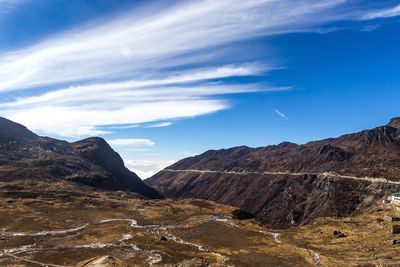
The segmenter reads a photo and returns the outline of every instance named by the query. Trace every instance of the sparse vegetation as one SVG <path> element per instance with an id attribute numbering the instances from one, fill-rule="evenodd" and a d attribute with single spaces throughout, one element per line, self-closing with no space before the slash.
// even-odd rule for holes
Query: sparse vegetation
<path id="1" fill-rule="evenodd" d="M 188 199 L 145 200 L 132 193 L 110 192 L 96 190 L 60 180 L 52 181 L 40 179 L 36 180 L 27 179 L 10 182 L 0 182 L 0 265 L 34 266 L 32 262 L 38 262 L 43 264 L 91 266 L 93 262 L 101 262 L 110 266 L 147 266 L 152 262 L 154 266 L 174 265 L 179 266 L 229 266 L 315 266 L 316 262 L 320 262 L 321 266 L 362 266 L 366 264 L 389 266 L 399 262 L 398 241 L 392 234 L 392 222 L 388 220 L 377 222 L 377 219 L 392 216 L 393 212 L 389 205 L 377 204 L 361 211 L 355 217 L 341 218 L 330 217 L 320 218 L 309 224 L 298 227 L 279 229 L 271 229 L 262 225 L 254 219 L 244 220 L 229 220 L 235 208 L 207 201 Z M 347 238 L 336 238 L 341 234 L 346 234 Z M 208 207 L 199 209 L 199 205 Z"/>

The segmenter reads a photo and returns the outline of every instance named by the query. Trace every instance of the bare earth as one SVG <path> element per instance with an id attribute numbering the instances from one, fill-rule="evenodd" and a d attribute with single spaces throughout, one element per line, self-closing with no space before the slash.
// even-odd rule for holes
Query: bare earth
<path id="1" fill-rule="evenodd" d="M 0 182 L 0 266 L 397 266 L 400 261 L 400 245 L 393 245 L 392 223 L 387 216 L 395 213 L 391 206 L 378 203 L 350 218 L 319 218 L 311 224 L 285 229 L 273 229 L 265 227 L 255 220 L 239 221 L 232 219 L 230 214 L 234 208 L 203 200 L 187 199 L 148 200 L 138 199 L 137 195 L 121 192 L 106 192 L 57 180 L 22 180 L 15 182 Z M 336 230 L 347 236 L 339 238 L 332 233 Z"/>

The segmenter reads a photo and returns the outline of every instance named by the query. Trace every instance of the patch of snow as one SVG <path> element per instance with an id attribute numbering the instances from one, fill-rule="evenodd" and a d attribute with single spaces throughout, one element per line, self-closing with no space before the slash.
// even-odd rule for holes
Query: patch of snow
<path id="1" fill-rule="evenodd" d="M 162 256 L 160 254 L 156 253 L 153 252 L 155 251 L 150 251 L 152 254 L 148 256 L 147 260 L 150 265 L 156 264 L 162 261 Z"/>
<path id="2" fill-rule="evenodd" d="M 270 235 L 271 234 L 273 238 L 276 243 L 281 243 L 280 236 L 282 234 L 278 233 L 272 233 L 271 231 Z"/>
<path id="3" fill-rule="evenodd" d="M 87 244 L 75 246 L 75 248 L 92 248 L 90 249 L 104 248 L 115 247 L 115 245 L 114 244 L 106 243 L 89 243 L 91 244 Z"/>
<path id="4" fill-rule="evenodd" d="M 62 230 L 57 230 L 43 231 L 36 233 L 27 233 L 19 232 L 5 233 L 5 235 L 16 236 L 38 236 L 55 235 L 59 235 L 64 234 L 77 232 L 84 229 L 90 225 L 88 224 L 87 224 L 74 228 Z"/>
<path id="5" fill-rule="evenodd" d="M 1 256 L 9 254 L 17 254 L 25 252 L 32 251 L 36 244 L 32 244 L 28 245 L 25 245 L 17 248 L 13 248 L 5 249 L 4 250 L 0 252 L 0 256 Z"/>
<path id="6" fill-rule="evenodd" d="M 120 238 L 119 242 L 123 242 L 129 240 L 130 238 L 131 240 L 133 236 L 130 234 L 123 234 L 121 240 Z"/>

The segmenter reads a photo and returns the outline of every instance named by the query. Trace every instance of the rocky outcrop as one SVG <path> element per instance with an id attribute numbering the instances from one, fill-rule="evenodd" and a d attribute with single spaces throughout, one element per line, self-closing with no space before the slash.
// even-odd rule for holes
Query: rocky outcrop
<path id="1" fill-rule="evenodd" d="M 25 127 L 21 125 L 0 117 L 0 181 L 7 181 L 18 179 L 46 178 L 47 179 L 61 179 L 79 183 L 107 190 L 119 190 L 135 192 L 145 197 L 152 198 L 160 198 L 161 196 L 158 192 L 146 184 L 135 174 L 126 168 L 120 156 L 108 145 L 106 141 L 100 138 L 90 138 L 78 142 L 72 143 L 51 138 L 38 136 L 30 131 Z"/>
<path id="2" fill-rule="evenodd" d="M 167 196 L 174 197 L 193 197 L 207 199 L 240 207 L 251 212 L 268 224 L 278 226 L 305 223 L 320 216 L 349 216 L 362 207 L 370 204 L 384 196 L 400 190 L 400 171 L 400 128 L 397 128 L 400 118 L 394 118 L 387 125 L 339 137 L 316 141 L 301 145 L 286 142 L 278 145 L 256 148 L 250 148 L 245 146 L 219 150 L 210 150 L 200 155 L 182 160 L 158 173 L 146 181 Z"/>
<path id="3" fill-rule="evenodd" d="M 400 117 L 395 118 L 391 119 L 388 125 L 391 127 L 395 128 L 400 129 Z"/>

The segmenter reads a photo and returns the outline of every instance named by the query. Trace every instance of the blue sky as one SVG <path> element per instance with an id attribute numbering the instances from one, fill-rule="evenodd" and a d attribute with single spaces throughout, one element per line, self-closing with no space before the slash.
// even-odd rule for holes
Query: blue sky
<path id="1" fill-rule="evenodd" d="M 95 135 L 103 136 L 123 157 L 127 166 L 144 178 L 181 158 L 213 149 L 242 145 L 257 147 L 287 141 L 299 143 L 343 134 L 384 124 L 392 117 L 400 116 L 400 1 L 327 0 L 323 1 L 299 0 L 144 1 L 78 0 L 0 0 L 0 115 L 21 123 L 40 134 L 72 141 Z"/>

